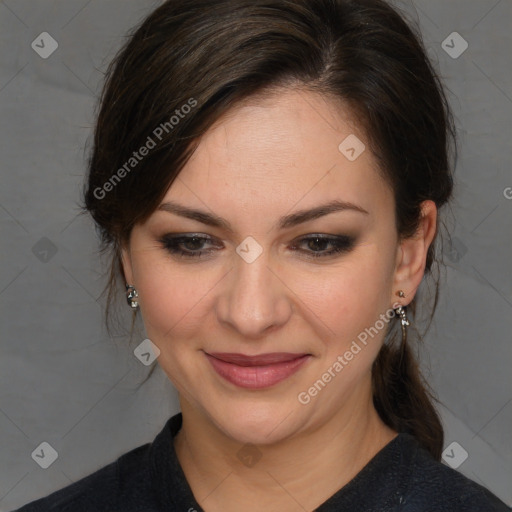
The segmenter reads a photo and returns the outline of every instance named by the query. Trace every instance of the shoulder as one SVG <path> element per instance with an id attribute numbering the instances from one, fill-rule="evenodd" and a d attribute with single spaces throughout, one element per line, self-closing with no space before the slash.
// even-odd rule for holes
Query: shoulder
<path id="1" fill-rule="evenodd" d="M 510 512 L 510 508 L 486 488 L 468 478 L 459 472 L 434 459 L 427 451 L 423 449 L 413 437 L 405 434 L 403 441 L 411 456 L 406 488 L 401 500 L 401 511 L 408 512 Z"/>
<path id="2" fill-rule="evenodd" d="M 146 443 L 122 455 L 116 460 L 68 486 L 54 492 L 45 497 L 38 499 L 27 504 L 13 512 L 111 512 L 122 507 L 123 512 L 137 511 L 147 503 L 137 502 L 136 496 L 142 499 L 147 498 L 150 478 L 147 469 L 147 460 L 150 443 Z"/>

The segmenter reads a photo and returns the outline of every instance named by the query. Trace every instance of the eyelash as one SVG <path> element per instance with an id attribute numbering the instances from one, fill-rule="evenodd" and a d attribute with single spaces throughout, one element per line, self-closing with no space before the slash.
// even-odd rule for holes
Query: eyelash
<path id="1" fill-rule="evenodd" d="M 317 240 L 321 243 L 329 243 L 335 247 L 328 252 L 312 251 L 300 251 L 307 253 L 306 257 L 312 259 L 325 258 L 339 254 L 349 252 L 353 247 L 355 243 L 355 238 L 344 235 L 340 235 L 335 237 L 316 234 L 312 236 L 304 237 L 297 242 L 294 247 L 303 243 Z M 181 245 L 192 240 L 199 240 L 207 243 L 212 238 L 193 234 L 189 236 L 164 235 L 159 241 L 166 250 L 174 256 L 191 259 L 199 259 L 204 254 L 211 254 L 215 249 L 195 252 L 178 248 Z"/>

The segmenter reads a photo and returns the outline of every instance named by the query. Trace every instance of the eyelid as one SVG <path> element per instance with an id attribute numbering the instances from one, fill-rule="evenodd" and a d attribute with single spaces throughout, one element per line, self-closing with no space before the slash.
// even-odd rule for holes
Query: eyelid
<path id="1" fill-rule="evenodd" d="M 316 238 L 327 240 L 335 239 L 348 241 L 355 240 L 356 237 L 351 235 L 341 233 L 337 234 L 311 232 L 297 237 L 290 243 L 300 242 Z M 178 232 L 174 233 L 168 233 L 160 237 L 159 241 L 169 240 L 184 239 L 186 240 L 196 238 L 211 241 L 219 240 L 219 238 L 202 232 Z"/>
<path id="2" fill-rule="evenodd" d="M 325 260 L 334 259 L 341 256 L 342 254 L 350 252 L 354 247 L 356 242 L 356 237 L 351 235 L 339 234 L 335 235 L 323 233 L 309 233 L 298 237 L 292 242 L 291 251 L 299 254 L 301 258 L 308 260 Z M 172 256 L 181 260 L 188 260 L 191 262 L 207 261 L 216 250 L 211 248 L 207 249 L 185 250 L 178 248 L 181 244 L 194 239 L 209 243 L 213 245 L 218 245 L 211 242 L 216 238 L 204 233 L 169 233 L 161 237 L 159 241 L 162 245 Z M 326 251 L 318 251 L 304 250 L 296 247 L 313 240 L 317 240 L 327 242 L 334 248 Z"/>
<path id="3" fill-rule="evenodd" d="M 192 232 L 188 232 L 186 233 L 170 233 L 163 236 L 162 239 L 167 240 L 182 240 L 189 241 L 187 240 L 197 239 L 205 241 L 210 243 L 213 245 L 220 245 L 218 237 L 212 236 L 204 233 Z"/>

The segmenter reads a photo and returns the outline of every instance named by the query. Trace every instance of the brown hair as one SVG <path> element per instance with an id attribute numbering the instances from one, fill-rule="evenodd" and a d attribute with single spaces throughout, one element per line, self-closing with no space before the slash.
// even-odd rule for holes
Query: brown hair
<path id="1" fill-rule="evenodd" d="M 394 190 L 398 234 L 404 238 L 413 235 L 418 228 L 421 201 L 433 200 L 439 209 L 452 194 L 450 155 L 456 159 L 456 140 L 452 114 L 439 79 L 429 60 L 417 29 L 383 0 L 170 0 L 160 6 L 138 25 L 107 69 L 84 192 L 84 210 L 91 214 L 101 235 L 102 251 L 109 250 L 112 258 L 108 285 L 107 317 L 121 277 L 120 248 L 127 243 L 134 224 L 145 221 L 154 211 L 198 144 L 199 137 L 222 115 L 245 98 L 281 87 L 301 87 L 347 104 L 366 134 L 367 142 L 379 164 L 379 170 Z M 411 433 L 439 461 L 443 443 L 443 428 L 433 403 L 434 396 L 421 375 L 415 356 L 406 344 L 397 345 L 391 331 L 376 359 L 372 371 L 374 404 L 383 421 L 393 429 Z M 435 243 L 428 249 L 426 272 L 430 272 L 435 261 Z M 134 151 L 148 147 L 144 157 L 135 159 Z M 432 315 L 437 302 L 437 283 Z M 413 300 L 408 311 L 416 310 Z"/>

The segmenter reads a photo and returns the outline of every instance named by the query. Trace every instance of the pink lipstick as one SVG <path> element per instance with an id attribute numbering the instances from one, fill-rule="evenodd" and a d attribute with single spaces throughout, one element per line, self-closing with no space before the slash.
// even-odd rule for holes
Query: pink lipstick
<path id="1" fill-rule="evenodd" d="M 278 352 L 280 353 L 270 353 L 251 356 L 235 353 L 204 353 L 216 372 L 222 377 L 231 383 L 240 387 L 252 389 L 260 389 L 272 386 L 282 381 L 298 371 L 302 366 L 312 356 L 309 354 L 302 354 Z"/>

